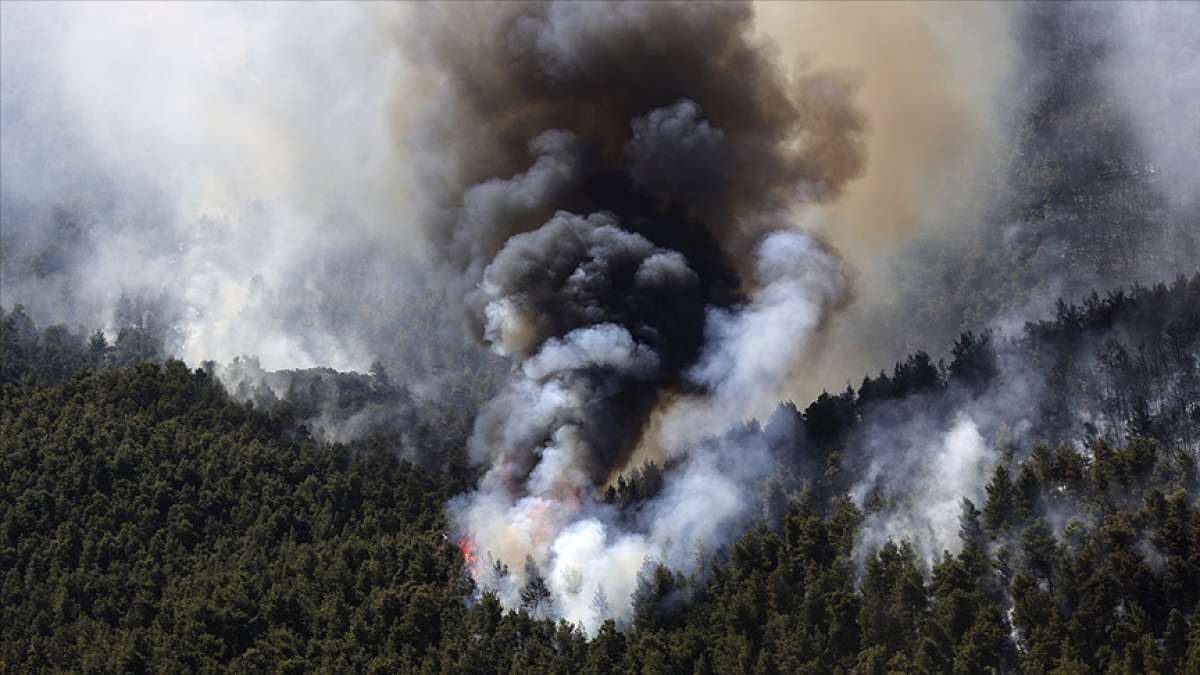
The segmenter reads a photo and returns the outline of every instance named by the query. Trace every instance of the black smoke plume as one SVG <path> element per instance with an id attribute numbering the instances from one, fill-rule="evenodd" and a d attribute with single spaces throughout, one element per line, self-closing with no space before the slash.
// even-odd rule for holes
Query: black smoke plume
<path id="1" fill-rule="evenodd" d="M 504 353 L 526 358 L 546 341 L 594 324 L 615 323 L 658 357 L 654 373 L 630 383 L 601 385 L 613 410 L 595 413 L 633 437 L 661 388 L 681 382 L 681 372 L 696 361 L 702 342 L 705 305 L 725 307 L 741 303 L 752 289 L 751 250 L 768 231 L 785 227 L 781 213 L 799 199 L 830 200 L 864 167 L 864 118 L 854 105 L 852 81 L 827 72 L 785 73 L 771 48 L 751 36 L 753 9 L 747 4 L 560 4 L 432 7 L 418 24 L 423 58 L 443 79 L 443 99 L 429 128 L 429 146 L 449 155 L 448 164 L 427 176 L 446 206 L 429 218 L 430 235 L 443 259 L 455 300 L 464 301 L 473 332 Z M 518 322 L 497 333 L 498 298 L 515 311 L 504 320 Z M 513 236 L 547 226 L 544 232 L 513 240 Z M 555 213 L 561 211 L 591 217 L 572 219 Z M 655 285 L 642 283 L 656 269 Z"/>
<path id="2" fill-rule="evenodd" d="M 560 559 L 572 557 L 564 532 L 596 516 L 595 493 L 642 443 L 652 413 L 674 400 L 687 398 L 691 415 L 712 413 L 763 385 L 740 365 L 748 347 L 765 353 L 780 372 L 848 291 L 838 258 L 826 246 L 790 227 L 785 213 L 799 202 L 831 200 L 863 169 L 865 120 L 854 104 L 854 82 L 833 72 L 785 72 L 772 47 L 752 36 L 753 8 L 747 4 L 632 4 L 554 3 L 430 7 L 422 17 L 416 49 L 440 82 L 441 98 L 427 129 L 426 183 L 437 205 L 426 220 L 451 300 L 463 306 L 471 332 L 501 355 L 514 357 L 514 376 L 477 419 L 470 453 L 490 467 L 477 490 L 451 504 L 457 529 L 515 568 L 529 554 L 545 569 L 563 571 Z M 795 327 L 797 333 L 751 347 L 750 333 L 775 326 Z M 569 590 L 556 596 L 557 612 L 575 617 Z M 652 532 L 642 554 L 658 554 Z"/>

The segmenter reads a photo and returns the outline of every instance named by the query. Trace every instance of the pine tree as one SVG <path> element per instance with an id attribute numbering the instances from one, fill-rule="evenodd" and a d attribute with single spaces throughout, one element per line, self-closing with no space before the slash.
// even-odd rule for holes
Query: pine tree
<path id="1" fill-rule="evenodd" d="M 94 369 L 99 369 L 107 365 L 109 354 L 111 348 L 106 337 L 102 331 L 98 330 L 94 332 L 89 341 L 89 356 L 90 366 Z"/>
<path id="2" fill-rule="evenodd" d="M 550 609 L 550 603 L 552 595 L 537 565 L 532 556 L 527 556 L 525 563 L 525 585 L 521 593 L 521 607 L 534 616 L 539 616 Z"/>
<path id="3" fill-rule="evenodd" d="M 598 585 L 590 603 L 590 608 L 597 624 L 602 624 L 609 619 L 611 615 L 611 611 L 607 595 L 604 589 L 603 585 Z"/>
<path id="4" fill-rule="evenodd" d="M 1003 462 L 997 464 L 991 483 L 986 486 L 987 498 L 983 511 L 984 523 L 987 530 L 994 537 L 1003 531 L 1011 522 L 1015 505 L 1015 497 L 1009 475 L 1008 469 Z"/>

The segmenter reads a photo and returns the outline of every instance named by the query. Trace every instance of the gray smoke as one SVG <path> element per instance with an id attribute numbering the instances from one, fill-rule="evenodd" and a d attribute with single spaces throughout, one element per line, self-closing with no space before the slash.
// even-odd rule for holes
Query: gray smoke
<path id="1" fill-rule="evenodd" d="M 1019 334 L 1024 321 L 1052 313 L 1059 297 L 1078 301 L 1091 292 L 1155 283 L 1193 272 L 1200 252 L 1200 180 L 1193 157 L 1200 151 L 1200 89 L 1195 2 L 1071 2 L 1067 3 L 842 3 L 835 6 L 769 3 L 773 32 L 815 36 L 817 62 L 864 63 L 864 105 L 871 115 L 871 165 L 830 210 L 845 213 L 829 236 L 860 270 L 856 305 L 837 317 L 821 359 L 810 364 L 791 391 L 796 400 L 809 400 L 823 388 L 836 389 L 913 351 L 950 343 L 960 332 L 992 326 L 1002 335 Z M 893 245 L 860 252 L 876 240 L 871 223 L 908 237 L 892 237 Z M 848 41 L 837 19 L 863 38 Z"/>
<path id="2" fill-rule="evenodd" d="M 352 5 L 65 5 L 0 3 L 0 304 L 24 304 L 34 320 L 116 329 L 123 297 L 156 310 L 173 337 L 173 352 L 193 363 L 257 354 L 266 370 L 325 366 L 363 371 L 377 357 L 421 406 L 441 411 L 429 436 L 464 438 L 486 473 L 477 490 L 450 504 L 455 529 L 516 570 L 499 591 L 514 605 L 526 553 L 535 556 L 555 594 L 551 612 L 596 625 L 587 602 L 603 586 L 620 617 L 646 558 L 687 570 L 697 546 L 716 547 L 750 517 L 751 486 L 766 480 L 774 461 L 765 447 L 712 436 L 765 412 L 785 390 L 799 400 L 974 327 L 1011 335 L 1062 294 L 1152 280 L 1194 268 L 1198 249 L 1196 10 L 1194 4 L 766 4 L 726 3 Z M 1038 401 L 1018 382 L 950 415 L 890 420 L 901 450 L 890 454 L 883 432 L 859 440 L 875 454 L 855 492 L 863 498 L 891 475 L 914 496 L 875 518 L 933 551 L 953 541 L 950 499 L 977 494 L 997 434 Z M 663 492 L 632 515 L 596 501 L 597 491 L 644 458 L 670 462 Z M 359 418 L 326 420 L 330 437 L 349 439 L 390 412 L 382 402 Z M 321 378 L 315 373 L 268 374 L 254 369 L 246 389 Z M 853 275 L 833 248 L 795 225 L 821 226 L 862 268 Z"/>
<path id="3" fill-rule="evenodd" d="M 783 70 L 768 47 L 752 36 L 752 7 L 739 4 L 557 4 L 431 7 L 423 17 L 420 56 L 444 79 L 443 98 L 427 128 L 430 143 L 451 158 L 433 165 L 424 179 L 440 205 L 429 217 L 429 237 L 441 259 L 450 298 L 464 307 L 470 329 L 498 354 L 515 359 L 511 380 L 480 414 L 470 444 L 471 456 L 488 468 L 476 489 L 450 503 L 450 517 L 465 549 L 485 552 L 516 570 L 511 579 L 494 580 L 481 555 L 472 570 L 481 584 L 495 586 L 508 606 L 517 604 L 526 555 L 547 572 L 554 605 L 539 610 L 597 627 L 587 604 L 600 587 L 613 598 L 615 617 L 627 616 L 637 573 L 648 559 L 686 570 L 698 551 L 720 544 L 749 516 L 749 486 L 768 475 L 772 465 L 766 454 L 709 440 L 733 424 L 770 411 L 783 381 L 831 312 L 850 297 L 847 279 L 836 253 L 792 226 L 785 213 L 799 201 L 833 200 L 864 165 L 864 119 L 853 103 L 853 82 L 829 72 Z M 632 524 L 598 499 L 604 486 L 626 467 L 635 451 L 665 453 L 674 462 L 663 491 Z"/>
<path id="4" fill-rule="evenodd" d="M 1106 18 L 1111 22 L 1112 40 L 1111 54 L 1103 66 L 1102 77 L 1128 112 L 1132 130 L 1149 163 L 1158 175 L 1162 191 L 1177 212 L 1190 212 L 1193 219 L 1200 208 L 1200 167 L 1195 159 L 1200 153 L 1200 31 L 1200 6 L 1192 2 L 1156 2 L 1152 3 L 1121 3 L 1105 8 L 1110 14 Z"/>
<path id="5" fill-rule="evenodd" d="M 411 78 L 409 67 L 399 58 L 387 26 L 399 18 L 386 8 L 315 6 L 298 13 L 280 4 L 240 7 L 211 4 L 132 5 L 4 3 L 1 30 L 0 206 L 3 304 L 22 303 L 38 323 L 60 321 L 113 332 L 120 297 L 161 299 L 161 312 L 179 319 L 173 353 L 193 363 L 256 354 L 267 368 L 326 366 L 364 370 L 383 350 L 364 317 L 380 314 L 380 296 L 411 287 L 420 237 L 405 206 L 414 191 L 396 135 L 396 91 Z"/>

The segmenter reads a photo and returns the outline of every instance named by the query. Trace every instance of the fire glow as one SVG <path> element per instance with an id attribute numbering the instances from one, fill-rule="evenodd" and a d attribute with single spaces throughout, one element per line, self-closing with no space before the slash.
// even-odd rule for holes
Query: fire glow
<path id="1" fill-rule="evenodd" d="M 463 557 L 464 565 L 473 568 L 478 559 L 476 551 L 476 546 L 473 540 L 468 537 L 463 537 L 458 540 L 457 545 Z"/>

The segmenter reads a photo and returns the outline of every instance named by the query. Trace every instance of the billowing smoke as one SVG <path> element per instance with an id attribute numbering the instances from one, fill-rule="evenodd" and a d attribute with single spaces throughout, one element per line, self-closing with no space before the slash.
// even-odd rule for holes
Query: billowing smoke
<path id="1" fill-rule="evenodd" d="M 967 328 L 1018 336 L 1026 319 L 1047 314 L 1057 298 L 1194 271 L 1197 252 L 1197 39 L 1194 4 L 621 3 L 388 5 L 164 4 L 132 5 L 0 3 L 0 305 L 23 304 L 35 321 L 109 330 L 155 303 L 175 354 L 194 364 L 252 354 L 268 370 L 320 366 L 364 370 L 378 357 L 390 378 L 303 371 L 269 374 L 237 364 L 219 372 L 251 398 L 282 382 L 323 382 L 370 404 L 344 421 L 313 395 L 308 406 L 337 439 L 351 439 L 379 418 L 420 418 L 431 464 L 468 434 L 471 454 L 487 472 L 475 490 L 450 505 L 457 536 L 474 537 L 477 579 L 517 605 L 527 554 L 546 576 L 554 613 L 586 622 L 625 614 L 638 571 L 648 558 L 684 570 L 751 519 L 752 484 L 765 482 L 777 458 L 762 442 L 721 435 L 787 396 L 800 403 L 918 349 L 936 349 Z M 994 461 L 994 437 L 1039 406 L 1038 392 L 1018 382 L 933 417 L 899 406 L 850 440 L 864 451 L 845 487 L 864 502 L 890 478 L 909 499 L 872 511 L 864 547 L 892 535 L 910 537 L 928 555 L 953 546 L 957 496 L 980 497 L 980 481 Z M 598 493 L 643 460 L 656 460 L 667 476 L 660 490 L 626 509 L 598 500 Z M 488 552 L 512 568 L 507 578 L 486 570 Z"/>
<path id="2" fill-rule="evenodd" d="M 966 413 L 957 416 L 948 429 L 931 429 L 928 421 L 917 417 L 918 422 L 898 426 L 889 439 L 867 435 L 868 448 L 876 452 L 867 472 L 856 485 L 852 495 L 859 504 L 873 496 L 869 491 L 886 482 L 896 502 L 867 516 L 856 544 L 856 555 L 861 559 L 879 549 L 888 541 L 909 541 L 931 566 L 937 562 L 944 551 L 958 552 L 961 544 L 957 534 L 963 497 L 978 503 L 997 460 L 997 454 L 981 434 L 979 425 Z M 877 447 L 884 442 L 892 442 L 893 448 Z M 906 489 L 895 489 L 898 484 Z"/>
<path id="3" fill-rule="evenodd" d="M 566 4 L 470 7 L 487 15 L 476 31 L 461 30 L 470 20 L 458 6 L 431 10 L 423 25 L 422 55 L 444 78 L 445 94 L 428 136 L 450 157 L 426 177 L 432 189 L 445 191 L 430 225 L 453 299 L 462 303 L 474 332 L 497 353 L 514 359 L 512 379 L 476 420 L 470 456 L 489 467 L 477 488 L 449 505 L 455 532 L 474 553 L 476 579 L 497 589 L 511 607 L 533 567 L 544 571 L 552 597 L 535 609 L 597 627 L 590 601 L 602 588 L 616 618 L 627 616 L 638 571 L 648 561 L 686 569 L 700 552 L 720 543 L 748 513 L 747 487 L 770 472 L 766 454 L 715 439 L 732 424 L 770 411 L 783 379 L 827 318 L 849 295 L 849 284 L 836 253 L 789 222 L 786 214 L 798 201 L 832 200 L 864 167 L 864 118 L 854 104 L 854 83 L 834 73 L 808 70 L 789 75 L 752 33 L 752 7 L 739 4 Z M 605 485 L 627 466 L 638 446 L 651 447 L 670 462 L 664 489 L 631 518 L 599 500 Z M 512 578 L 496 579 L 483 552 L 512 569 Z"/>
<path id="4" fill-rule="evenodd" d="M 668 448 L 683 446 L 707 436 L 716 435 L 747 418 L 759 417 L 776 405 L 793 367 L 805 356 L 809 338 L 815 335 L 830 310 L 846 300 L 846 284 L 841 261 L 811 238 L 782 230 L 769 234 L 755 251 L 754 281 L 757 285 L 748 302 L 729 309 L 717 307 L 708 309 L 705 333 L 707 340 L 698 362 L 687 372 L 688 380 L 700 385 L 703 395 L 679 398 L 663 412 L 659 436 Z"/>

